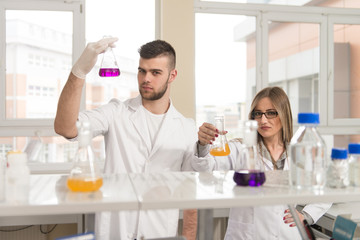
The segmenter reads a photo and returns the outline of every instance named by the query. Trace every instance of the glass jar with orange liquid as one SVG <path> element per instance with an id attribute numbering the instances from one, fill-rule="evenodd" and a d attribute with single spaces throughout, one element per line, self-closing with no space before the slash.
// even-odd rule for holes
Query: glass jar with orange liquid
<path id="1" fill-rule="evenodd" d="M 99 168 L 96 163 L 94 153 L 91 146 L 92 132 L 91 133 L 90 123 L 86 121 L 81 122 L 77 121 L 78 137 L 78 149 L 74 161 L 74 165 L 67 179 L 67 185 L 70 190 L 78 192 L 84 192 L 97 191 L 102 186 L 103 182 L 102 176 Z"/>
<path id="2" fill-rule="evenodd" d="M 215 126 L 219 132 L 218 133 L 218 137 L 216 137 L 210 148 L 210 154 L 214 156 L 226 156 L 230 154 L 230 151 L 228 143 L 226 136 L 226 132 L 224 129 L 224 116 L 216 116 L 215 119 Z"/>

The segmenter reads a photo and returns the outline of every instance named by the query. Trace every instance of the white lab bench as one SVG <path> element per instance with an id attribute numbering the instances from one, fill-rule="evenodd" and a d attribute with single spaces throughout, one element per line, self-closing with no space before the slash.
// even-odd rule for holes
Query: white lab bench
<path id="1" fill-rule="evenodd" d="M 353 202 L 360 201 L 360 189 L 351 187 L 344 189 L 330 189 L 326 188 L 322 191 L 298 190 L 288 186 L 287 171 L 272 171 L 266 172 L 266 183 L 260 187 L 238 187 L 233 180 L 233 171 L 222 172 L 216 171 L 211 173 L 185 172 L 175 172 L 104 175 L 104 184 L 100 191 L 89 193 L 75 193 L 68 190 L 66 186 L 66 175 L 31 175 L 31 190 L 29 196 L 29 202 L 25 204 L 0 203 L 0 217 L 63 215 L 71 215 L 91 213 L 108 210 L 112 211 L 133 210 L 168 209 L 176 208 L 183 209 L 191 209 L 196 208 L 205 213 L 205 219 L 200 218 L 200 228 L 203 221 L 213 216 L 208 210 L 220 208 L 221 209 L 235 207 L 280 204 L 301 204 L 323 202 Z"/>

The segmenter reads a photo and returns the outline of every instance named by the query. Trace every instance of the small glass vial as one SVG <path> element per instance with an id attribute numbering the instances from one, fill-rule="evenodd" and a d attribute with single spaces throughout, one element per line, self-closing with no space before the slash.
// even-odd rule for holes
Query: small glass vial
<path id="1" fill-rule="evenodd" d="M 11 203 L 20 204 L 27 203 L 29 199 L 30 183 L 30 170 L 27 164 L 27 154 L 20 151 L 11 151 L 7 153 L 7 159 L 8 167 L 6 171 L 6 198 L 7 202 Z"/>
<path id="2" fill-rule="evenodd" d="M 117 63 L 115 55 L 112 48 L 110 47 L 108 47 L 103 54 L 103 56 L 100 67 L 99 74 L 100 77 L 115 77 L 120 76 L 120 70 Z M 103 37 L 105 38 L 109 37 L 107 36 Z"/>
<path id="3" fill-rule="evenodd" d="M 349 177 L 350 185 L 352 186 L 359 187 L 360 185 L 360 143 L 351 143 L 348 145 L 349 157 Z"/>
<path id="4" fill-rule="evenodd" d="M 102 176 L 95 160 L 95 156 L 91 146 L 92 133 L 91 130 L 90 123 L 86 121 L 81 122 L 77 121 L 78 137 L 78 148 L 77 152 L 75 156 L 75 160 L 74 165 L 67 179 L 67 185 L 70 190 L 77 192 L 86 192 L 97 191 L 102 186 L 103 182 Z"/>
<path id="5" fill-rule="evenodd" d="M 226 133 L 224 129 L 224 116 L 216 116 L 215 119 L 215 126 L 219 132 L 218 133 L 218 137 L 216 137 L 210 148 L 210 154 L 214 156 L 226 156 L 230 154 L 230 151 L 228 143 L 226 136 Z"/>
<path id="6" fill-rule="evenodd" d="M 335 188 L 344 188 L 348 186 L 349 184 L 349 171 L 348 154 L 347 149 L 335 148 L 332 149 L 331 158 L 331 162 L 328 169 L 327 174 L 327 183 L 328 187 Z"/>

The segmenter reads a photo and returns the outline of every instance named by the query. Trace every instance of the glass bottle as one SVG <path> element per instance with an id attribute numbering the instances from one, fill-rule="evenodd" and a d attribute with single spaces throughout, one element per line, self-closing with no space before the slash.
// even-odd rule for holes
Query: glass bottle
<path id="1" fill-rule="evenodd" d="M 328 168 L 327 175 L 327 185 L 332 188 L 344 188 L 348 186 L 349 184 L 349 171 L 348 158 L 348 154 L 347 149 L 333 148 L 331 154 L 331 162 Z"/>
<path id="2" fill-rule="evenodd" d="M 100 67 L 99 74 L 100 77 L 116 77 L 120 75 L 120 70 L 117 63 L 115 55 L 112 48 L 110 47 L 108 47 L 103 54 L 103 56 Z M 107 36 L 103 37 L 105 38 L 109 37 Z"/>
<path id="3" fill-rule="evenodd" d="M 258 125 L 257 121 L 253 120 L 249 120 L 244 122 L 244 136 L 242 145 L 242 149 L 237 160 L 240 164 L 239 169 L 235 169 L 233 179 L 238 185 L 243 186 L 250 186 L 254 187 L 263 185 L 266 179 L 265 177 L 264 168 L 262 161 L 260 160 L 257 145 Z"/>
<path id="4" fill-rule="evenodd" d="M 359 187 L 360 185 L 360 143 L 351 143 L 348 145 L 349 159 L 349 177 L 350 185 L 352 186 Z"/>
<path id="5" fill-rule="evenodd" d="M 96 191 L 103 185 L 103 180 L 101 175 L 100 170 L 95 161 L 95 156 L 91 146 L 92 132 L 91 133 L 90 123 L 86 121 L 81 122 L 79 121 L 77 122 L 78 136 L 78 149 L 76 153 L 74 161 L 74 165 L 67 179 L 67 185 L 70 190 L 78 192 L 83 192 Z"/>
<path id="6" fill-rule="evenodd" d="M 7 153 L 7 160 L 8 166 L 6 170 L 6 198 L 7 202 L 12 203 L 27 203 L 29 199 L 30 183 L 30 170 L 27 164 L 27 154 L 20 151 L 11 151 Z"/>
<path id="7" fill-rule="evenodd" d="M 215 119 L 215 126 L 219 132 L 218 133 L 218 137 L 215 138 L 215 140 L 210 147 L 210 154 L 214 156 L 226 156 L 230 154 L 230 151 L 228 143 L 226 136 L 226 133 L 224 129 L 224 116 L 216 116 Z"/>
<path id="8" fill-rule="evenodd" d="M 320 190 L 325 186 L 326 176 L 326 146 L 324 141 L 317 129 L 317 127 L 320 122 L 318 113 L 298 113 L 298 119 L 299 127 L 292 138 L 290 144 L 290 169 L 289 174 L 290 184 L 295 187 L 301 189 L 301 188 L 316 189 Z"/>

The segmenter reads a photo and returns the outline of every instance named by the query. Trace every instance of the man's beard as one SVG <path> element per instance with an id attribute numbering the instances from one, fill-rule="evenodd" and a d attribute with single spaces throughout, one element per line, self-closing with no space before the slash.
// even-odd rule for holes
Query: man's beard
<path id="1" fill-rule="evenodd" d="M 143 99 L 153 101 L 161 99 L 164 95 L 166 91 L 167 91 L 169 78 L 168 78 L 166 82 L 158 92 L 153 92 L 149 97 L 145 96 L 145 93 L 142 92 L 145 90 L 142 90 L 141 86 L 139 90 L 140 91 L 140 95 L 141 95 Z M 141 85 L 146 85 L 146 83 L 144 83 Z"/>

